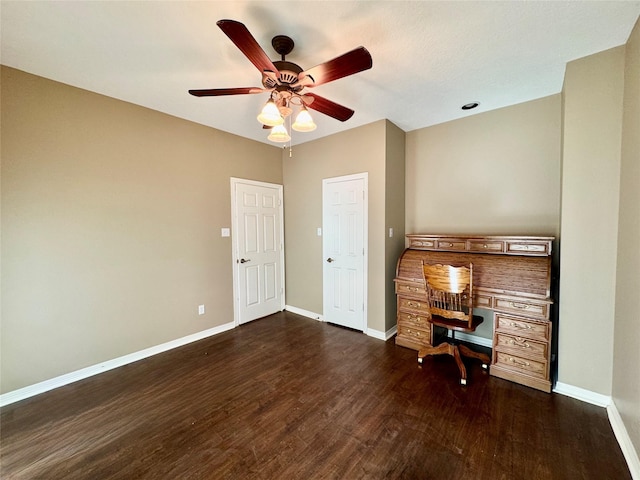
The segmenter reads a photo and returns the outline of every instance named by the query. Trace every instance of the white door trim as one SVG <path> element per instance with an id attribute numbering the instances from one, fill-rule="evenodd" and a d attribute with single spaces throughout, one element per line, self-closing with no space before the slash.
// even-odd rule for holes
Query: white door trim
<path id="1" fill-rule="evenodd" d="M 322 180 L 323 193 L 322 204 L 324 210 L 325 199 L 325 187 L 327 183 L 357 180 L 363 180 L 364 191 L 363 208 L 363 246 L 364 250 L 363 255 L 363 322 L 362 331 L 367 333 L 368 327 L 368 225 L 368 172 L 361 172 L 363 173 L 352 174 L 338 177 L 326 178 Z M 324 227 L 324 211 L 323 212 L 323 244 L 322 248 L 323 276 L 324 274 L 325 250 Z M 325 301 L 327 295 L 324 291 L 325 285 L 325 281 L 323 277 L 323 310 L 326 310 Z M 323 311 L 323 316 L 322 321 L 326 322 L 326 311 Z"/>
<path id="2" fill-rule="evenodd" d="M 280 250 L 280 271 L 282 287 L 280 310 L 284 310 L 285 306 L 285 295 L 286 291 L 285 286 L 284 224 L 283 207 L 283 185 L 245 179 L 230 177 L 231 211 L 232 264 L 233 296 L 234 322 L 234 327 L 240 326 L 239 310 L 240 312 L 240 300 L 238 288 L 239 274 L 238 253 L 236 240 L 238 232 L 237 218 L 236 187 L 239 184 L 245 184 L 278 189 L 280 225 L 280 237 L 281 241 Z"/>

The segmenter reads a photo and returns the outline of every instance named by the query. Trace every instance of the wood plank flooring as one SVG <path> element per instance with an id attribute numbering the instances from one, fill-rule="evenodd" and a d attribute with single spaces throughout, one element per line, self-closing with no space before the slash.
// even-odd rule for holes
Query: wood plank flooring
<path id="1" fill-rule="evenodd" d="M 417 366 L 416 352 L 345 329 L 284 312 L 200 341 L 2 408 L 1 412 L 0 475 L 3 479 L 265 479 L 509 479 L 625 480 L 631 477 L 604 410 L 564 396 L 547 394 L 486 375 L 478 363 L 469 363 L 469 386 L 459 386 L 457 368 L 452 358 L 434 357 Z"/>

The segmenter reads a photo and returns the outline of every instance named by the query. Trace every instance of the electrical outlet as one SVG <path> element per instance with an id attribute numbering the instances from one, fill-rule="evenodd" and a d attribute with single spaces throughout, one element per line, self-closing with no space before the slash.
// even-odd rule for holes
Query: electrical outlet
<path id="1" fill-rule="evenodd" d="M 198 308 L 198 314 L 201 315 L 205 314 L 205 305 L 199 305 Z"/>

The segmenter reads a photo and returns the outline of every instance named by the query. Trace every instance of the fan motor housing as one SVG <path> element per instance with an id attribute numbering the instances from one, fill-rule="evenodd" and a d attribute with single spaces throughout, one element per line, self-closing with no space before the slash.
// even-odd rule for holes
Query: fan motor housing
<path id="1" fill-rule="evenodd" d="M 273 64 L 279 72 L 279 80 L 264 74 L 262 84 L 267 88 L 276 88 L 281 91 L 284 90 L 290 90 L 297 93 L 305 87 L 300 86 L 294 88 L 290 87 L 298 81 L 298 75 L 304 70 L 299 66 L 291 62 L 285 60 L 285 56 L 289 54 L 294 48 L 294 41 L 289 37 L 285 35 L 278 35 L 272 38 L 272 45 L 277 53 L 281 55 L 281 60 L 273 61 Z"/>
<path id="2" fill-rule="evenodd" d="M 290 84 L 295 83 L 298 79 L 298 74 L 303 71 L 301 67 L 291 62 L 285 61 L 275 61 L 274 64 L 280 73 L 280 77 L 281 83 Z"/>
<path id="3" fill-rule="evenodd" d="M 291 62 L 285 61 L 274 61 L 273 63 L 280 75 L 280 78 L 279 82 L 275 79 L 266 75 L 263 75 L 262 83 L 265 88 L 270 89 L 280 86 L 285 86 L 297 92 L 302 90 L 303 86 L 292 88 L 290 86 L 298 81 L 298 74 L 303 71 L 301 67 Z"/>

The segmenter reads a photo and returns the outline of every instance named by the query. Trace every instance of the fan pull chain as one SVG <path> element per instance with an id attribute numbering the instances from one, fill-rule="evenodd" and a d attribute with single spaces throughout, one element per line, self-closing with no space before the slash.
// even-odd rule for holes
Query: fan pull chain
<path id="1" fill-rule="evenodd" d="M 292 158 L 292 144 L 293 130 L 291 126 L 291 115 L 288 116 L 289 130 L 290 134 L 289 147 L 289 158 Z"/>

